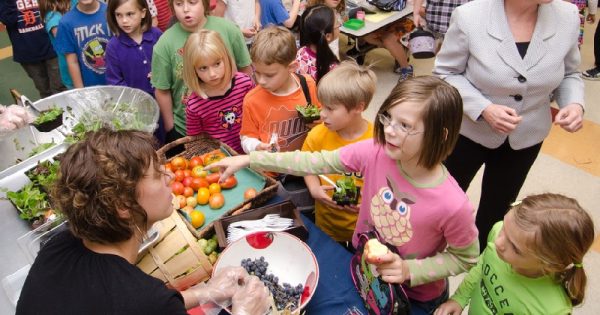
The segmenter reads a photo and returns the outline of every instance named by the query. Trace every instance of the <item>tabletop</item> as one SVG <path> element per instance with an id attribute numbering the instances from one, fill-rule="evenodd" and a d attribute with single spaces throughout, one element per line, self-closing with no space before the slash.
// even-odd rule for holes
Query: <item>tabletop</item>
<path id="1" fill-rule="evenodd" d="M 363 28 L 356 30 L 350 29 L 343 26 L 340 27 L 340 31 L 345 34 L 350 35 L 356 37 L 360 37 L 370 33 L 379 29 L 406 16 L 412 15 L 413 9 L 412 5 L 408 5 L 401 11 L 392 11 L 390 12 L 378 11 L 374 14 L 367 14 L 365 18 L 365 25 Z"/>

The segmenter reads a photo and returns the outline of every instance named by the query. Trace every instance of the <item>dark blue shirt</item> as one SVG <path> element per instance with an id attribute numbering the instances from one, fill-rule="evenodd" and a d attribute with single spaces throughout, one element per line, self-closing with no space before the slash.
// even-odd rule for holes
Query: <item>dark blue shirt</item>
<path id="1" fill-rule="evenodd" d="M 137 43 L 126 34 L 122 33 L 110 39 L 106 52 L 106 83 L 110 85 L 118 85 L 127 86 L 140 89 L 154 96 L 154 89 L 151 85 L 149 75 L 151 71 L 152 58 L 153 48 L 162 33 L 158 28 L 153 27 L 143 33 L 141 44 Z"/>
<path id="2" fill-rule="evenodd" d="M 56 54 L 51 44 L 43 24 L 37 1 L 13 0 L 0 0 L 0 22 L 5 24 L 13 49 L 13 61 L 20 63 L 33 63 L 55 58 Z"/>

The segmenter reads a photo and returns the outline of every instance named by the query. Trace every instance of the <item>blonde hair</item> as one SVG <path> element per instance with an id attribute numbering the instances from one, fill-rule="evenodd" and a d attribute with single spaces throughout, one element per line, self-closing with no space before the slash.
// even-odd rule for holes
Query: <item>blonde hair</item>
<path id="1" fill-rule="evenodd" d="M 377 78 L 374 72 L 366 67 L 358 65 L 355 61 L 348 60 L 343 62 L 329 72 L 319 81 L 318 88 L 318 98 L 322 104 L 342 104 L 348 112 L 363 103 L 365 111 L 371 101 L 376 89 Z"/>
<path id="2" fill-rule="evenodd" d="M 574 306 L 581 304 L 584 298 L 587 277 L 581 264 L 584 256 L 591 246 L 594 240 L 594 227 L 592 219 L 576 200 L 559 194 L 546 193 L 527 197 L 511 209 L 514 214 L 515 224 L 524 231 L 533 232 L 533 236 L 528 245 L 529 252 L 540 261 L 544 272 L 555 277 L 556 281 L 563 285 Z"/>
<path id="3" fill-rule="evenodd" d="M 218 87 L 225 88 L 231 81 L 237 71 L 235 63 L 233 58 L 229 52 L 219 33 L 211 30 L 202 29 L 189 35 L 184 47 L 183 64 L 183 80 L 190 90 L 204 98 L 208 98 L 202 87 L 203 83 L 196 73 L 196 69 L 203 61 L 210 60 L 221 60 L 224 64 L 224 75 Z"/>
<path id="4" fill-rule="evenodd" d="M 277 26 L 269 26 L 258 32 L 256 36 L 250 51 L 252 61 L 269 65 L 276 63 L 286 66 L 290 65 L 295 60 L 297 52 L 296 40 L 293 34 L 286 28 Z"/>

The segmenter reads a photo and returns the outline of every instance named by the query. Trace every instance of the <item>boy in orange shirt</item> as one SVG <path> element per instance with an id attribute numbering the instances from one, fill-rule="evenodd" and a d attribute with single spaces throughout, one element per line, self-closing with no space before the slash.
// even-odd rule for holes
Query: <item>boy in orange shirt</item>
<path id="1" fill-rule="evenodd" d="M 302 148 L 303 151 L 317 152 L 324 150 L 333 151 L 346 145 L 373 137 L 373 124 L 363 118 L 362 114 L 367 108 L 375 92 L 377 79 L 375 74 L 372 70 L 358 65 L 352 61 L 345 61 L 324 76 L 320 81 L 318 87 L 318 96 L 322 103 L 321 116 L 323 123 L 316 126 L 309 132 Z M 332 199 L 333 187 L 315 175 L 309 175 L 304 177 L 307 187 L 315 201 L 315 222 L 318 227 L 335 240 L 351 248 L 347 242 L 351 241 L 354 231 L 358 214 L 358 207 L 354 205 L 341 207 Z M 351 177 L 357 187 L 363 187 L 362 173 L 347 173 L 345 174 L 331 174 L 325 175 L 335 182 L 344 175 Z"/>
<path id="2" fill-rule="evenodd" d="M 243 114 L 240 134 L 242 148 L 247 153 L 257 150 L 273 150 L 272 136 L 276 134 L 277 141 L 275 145 L 279 151 L 293 151 L 301 148 L 309 128 L 299 116 L 296 110 L 296 105 L 305 105 L 309 102 L 320 107 L 316 91 L 316 84 L 310 76 L 298 76 L 294 74 L 297 67 L 296 56 L 297 49 L 294 36 L 290 31 L 282 27 L 271 26 L 260 31 L 256 36 L 250 53 L 254 70 L 255 81 L 258 85 L 245 96 L 243 103 Z M 308 95 L 305 95 L 302 85 L 302 81 L 306 81 Z"/>

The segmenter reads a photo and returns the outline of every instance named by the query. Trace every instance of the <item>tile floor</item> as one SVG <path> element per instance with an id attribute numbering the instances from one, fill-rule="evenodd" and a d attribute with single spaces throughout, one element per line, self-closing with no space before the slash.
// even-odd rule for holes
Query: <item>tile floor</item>
<path id="1" fill-rule="evenodd" d="M 533 166 L 520 193 L 520 197 L 535 193 L 550 192 L 562 193 L 577 199 L 583 207 L 590 212 L 595 222 L 597 238 L 592 250 L 585 257 L 584 264 L 588 278 L 588 284 L 585 302 L 574 310 L 574 315 L 586 315 L 599 314 L 600 278 L 600 139 L 600 81 L 585 81 L 586 110 L 584 127 L 581 131 L 574 134 L 567 133 L 560 128 L 553 128 L 550 135 L 545 141 L 540 155 Z M 375 49 L 367 54 L 365 62 L 376 72 L 378 79 L 378 88 L 375 96 L 365 114 L 368 119 L 372 120 L 379 106 L 396 83 L 399 76 L 392 72 L 393 59 L 385 49 Z M 594 65 L 593 51 L 593 36 L 596 24 L 586 24 L 584 35 L 584 43 L 581 49 L 582 59 L 580 70 L 586 70 Z M 430 75 L 434 59 L 410 60 L 415 69 L 415 75 Z M 480 200 L 481 170 L 471 185 L 467 193 L 475 206 Z M 451 279 L 451 293 L 462 280 L 462 275 Z M 346 51 L 346 38 L 342 35 L 340 42 L 342 46 L 341 51 Z"/>

